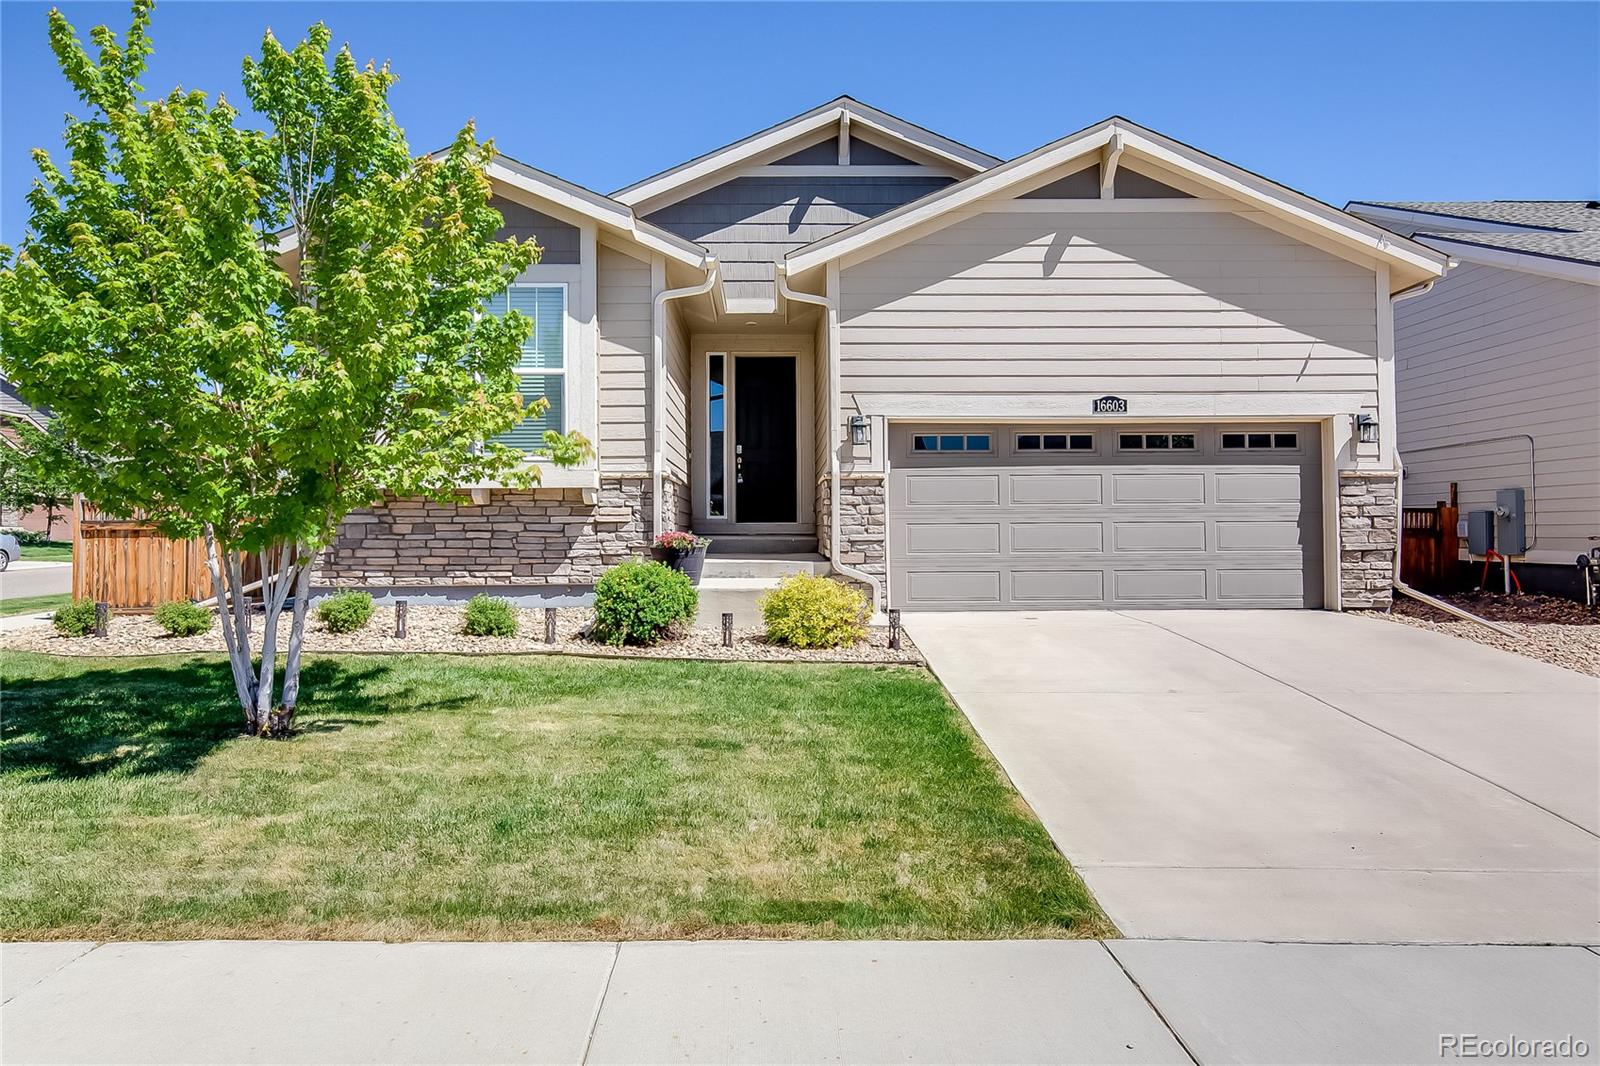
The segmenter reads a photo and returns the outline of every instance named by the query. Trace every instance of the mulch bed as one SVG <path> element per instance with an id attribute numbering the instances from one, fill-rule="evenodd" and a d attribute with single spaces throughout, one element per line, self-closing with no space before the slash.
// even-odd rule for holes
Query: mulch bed
<path id="1" fill-rule="evenodd" d="M 1464 610 L 1503 625 L 1519 634 L 1517 639 L 1510 638 L 1475 623 L 1459 619 L 1422 602 L 1399 596 L 1391 613 L 1362 612 L 1405 624 L 1449 634 L 1600 678 L 1600 620 L 1590 615 L 1585 605 L 1564 598 L 1532 594 L 1506 595 L 1501 593 L 1477 592 L 1436 597 Z"/>
<path id="2" fill-rule="evenodd" d="M 653 647 L 614 647 L 589 639 L 585 633 L 594 616 L 590 608 L 558 608 L 556 644 L 544 644 L 544 609 L 517 609 L 519 630 L 515 637 L 475 637 L 462 632 L 464 610 L 458 606 L 410 606 L 405 640 L 395 638 L 395 609 L 378 606 L 363 629 L 342 635 L 329 632 L 313 617 L 307 620 L 305 648 L 307 653 L 573 654 L 599 656 L 708 660 L 891 663 L 921 664 L 924 659 L 903 632 L 901 649 L 889 649 L 887 628 L 871 627 L 865 640 L 853 647 L 829 649 L 796 649 L 768 643 L 761 628 L 736 630 L 732 647 L 722 647 L 720 629 L 684 628 Z M 0 634 L 0 648 L 80 656 L 128 656 L 225 651 L 221 634 L 215 623 L 209 632 L 193 637 L 169 637 L 148 615 L 113 616 L 106 639 L 61 637 L 48 622 Z M 288 645 L 288 618 L 280 621 L 278 645 L 281 654 Z M 261 623 L 256 617 L 257 641 Z"/>

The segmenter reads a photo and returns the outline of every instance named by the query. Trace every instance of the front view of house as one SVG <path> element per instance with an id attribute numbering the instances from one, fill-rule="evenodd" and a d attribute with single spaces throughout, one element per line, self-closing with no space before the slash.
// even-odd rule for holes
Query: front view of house
<path id="1" fill-rule="evenodd" d="M 485 591 L 555 600 L 584 594 L 606 567 L 643 551 L 654 532 L 688 527 L 730 550 L 820 552 L 841 576 L 871 586 L 877 606 L 917 610 L 1142 607 L 1360 607 L 1388 601 L 1396 540 L 1393 303 L 1442 275 L 1445 255 L 1118 117 L 1006 162 L 844 97 L 605 197 L 501 156 L 491 173 L 508 234 L 536 237 L 545 252 L 503 299 L 537 321 L 521 362 L 527 397 L 548 397 L 550 409 L 506 438 L 531 450 L 546 428 L 581 431 L 597 444 L 597 461 L 572 470 L 543 466 L 538 490 L 466 485 L 451 505 L 398 499 L 349 518 L 322 564 L 319 583 L 438 595 Z"/>

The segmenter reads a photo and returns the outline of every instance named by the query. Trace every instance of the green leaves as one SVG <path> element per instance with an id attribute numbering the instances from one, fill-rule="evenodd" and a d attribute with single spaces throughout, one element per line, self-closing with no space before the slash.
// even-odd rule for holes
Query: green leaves
<path id="1" fill-rule="evenodd" d="M 489 204 L 491 150 L 468 123 L 444 152 L 414 161 L 387 101 L 394 73 L 331 48 L 331 31 L 318 23 L 291 49 L 266 34 L 258 57 L 244 61 L 244 85 L 265 131 L 238 128 L 235 108 L 192 90 L 141 103 L 151 4 L 138 0 L 126 34 L 95 28 L 93 57 L 59 11 L 49 16 L 50 41 L 62 69 L 88 111 L 65 126 L 66 165 L 39 150 L 40 179 L 30 194 L 31 230 L 18 251 L 0 248 L 0 367 L 29 398 L 52 407 L 65 441 L 102 461 L 78 468 L 84 491 L 108 511 L 145 513 L 171 536 L 187 536 L 209 523 L 225 545 L 249 551 L 288 541 L 316 548 L 328 542 L 345 514 L 391 492 L 443 496 L 462 483 L 527 481 L 522 454 L 482 442 L 516 424 L 523 415 L 512 368 L 531 323 L 521 315 L 481 316 L 483 304 L 538 258 L 533 243 L 495 240 L 502 220 Z M 555 462 L 582 462 L 593 450 L 577 437 L 559 437 L 548 444 Z"/>

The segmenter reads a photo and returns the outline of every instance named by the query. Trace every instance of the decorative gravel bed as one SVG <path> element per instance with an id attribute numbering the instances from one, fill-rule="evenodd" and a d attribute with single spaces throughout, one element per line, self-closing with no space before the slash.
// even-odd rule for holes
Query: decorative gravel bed
<path id="1" fill-rule="evenodd" d="M 733 647 L 722 647 L 720 629 L 686 628 L 654 647 L 614 647 L 588 639 L 584 634 L 594 615 L 590 608 L 560 608 L 557 612 L 557 643 L 544 644 L 544 609 L 518 609 L 519 631 L 517 637 L 474 637 L 462 633 L 464 610 L 458 607 L 413 605 L 408 610 L 406 639 L 395 639 L 395 609 L 377 606 L 367 625 L 355 633 L 328 633 L 314 617 L 307 620 L 306 649 L 308 653 L 360 652 L 486 654 L 539 653 L 678 659 L 891 663 L 923 663 L 923 658 L 903 632 L 900 650 L 889 649 L 887 628 L 873 627 L 864 642 L 849 648 L 803 650 L 768 644 L 760 628 L 735 630 Z M 221 633 L 215 623 L 209 632 L 193 637 L 170 637 L 147 615 L 124 615 L 111 618 L 107 639 L 62 637 L 48 622 L 0 634 L 0 648 L 82 656 L 121 656 L 224 651 Z M 279 652 L 288 646 L 288 621 L 284 618 L 279 627 Z"/>
<path id="2" fill-rule="evenodd" d="M 1530 594 L 1508 596 L 1496 593 L 1472 593 L 1437 597 L 1474 614 L 1503 625 L 1519 634 L 1515 640 L 1475 623 L 1459 619 L 1426 604 L 1407 598 L 1397 598 L 1392 613 L 1368 612 L 1364 614 L 1464 638 L 1600 678 L 1600 621 L 1591 616 L 1582 604 L 1562 598 Z"/>

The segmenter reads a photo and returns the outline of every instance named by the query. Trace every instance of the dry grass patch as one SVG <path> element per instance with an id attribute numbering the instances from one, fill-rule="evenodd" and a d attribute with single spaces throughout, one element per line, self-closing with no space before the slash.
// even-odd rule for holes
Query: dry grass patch
<path id="1" fill-rule="evenodd" d="M 128 662 L 7 653 L 0 668 L 6 699 L 0 769 L 5 841 L 0 853 L 0 938 L 299 937 L 303 938 L 988 937 L 1106 935 L 1110 925 L 928 674 L 909 668 L 412 656 L 320 658 L 308 662 L 302 734 L 285 744 L 239 737 L 225 664 L 209 656 Z"/>

